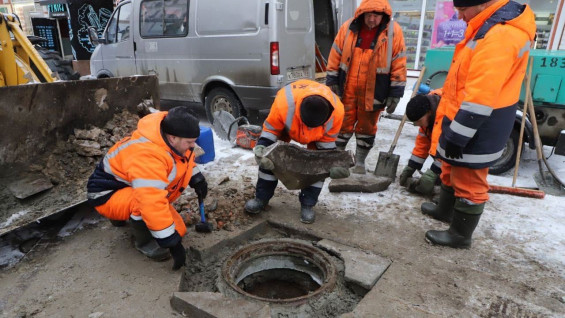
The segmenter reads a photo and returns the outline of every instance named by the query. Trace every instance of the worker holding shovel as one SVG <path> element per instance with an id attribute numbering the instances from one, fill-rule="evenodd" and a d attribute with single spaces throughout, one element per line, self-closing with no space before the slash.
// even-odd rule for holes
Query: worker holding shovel
<path id="1" fill-rule="evenodd" d="M 535 16 L 529 6 L 506 0 L 453 0 L 454 6 L 462 20 L 468 23 L 464 39 L 456 46 L 453 61 L 443 87 L 442 97 L 438 107 L 432 135 L 431 155 L 437 155 L 442 161 L 441 182 L 450 191 L 442 191 L 440 195 L 440 204 L 435 207 L 434 214 L 451 220 L 449 229 L 444 231 L 428 231 L 425 236 L 428 241 L 434 244 L 459 248 L 470 248 L 472 240 L 472 235 L 482 215 L 488 196 L 489 186 L 487 180 L 488 169 L 502 154 L 513 127 L 522 84 L 528 61 L 529 52 L 534 42 L 536 31 Z"/>
<path id="2" fill-rule="evenodd" d="M 282 88 L 277 94 L 268 116 L 263 125 L 263 129 L 257 144 L 253 149 L 259 168 L 259 172 L 256 187 L 255 197 L 245 203 L 245 212 L 252 214 L 258 214 L 263 210 L 273 196 L 278 180 L 272 171 L 275 164 L 269 159 L 264 157 L 267 147 L 280 140 L 287 142 L 292 140 L 301 144 L 307 145 L 307 149 L 318 150 L 329 150 L 336 149 L 335 141 L 343 120 L 343 105 L 335 94 L 326 86 L 310 80 L 299 80 Z M 313 223 L 315 219 L 315 212 L 313 208 L 317 202 L 323 186 L 323 180 L 301 189 L 299 197 L 301 208 L 301 223 Z M 330 167 L 330 179 L 347 178 L 350 173 L 348 167 Z"/>
<path id="3" fill-rule="evenodd" d="M 187 107 L 176 107 L 166 112 L 159 112 L 145 116 L 138 123 L 137 130 L 114 145 L 96 167 L 87 184 L 88 202 L 102 215 L 110 219 L 115 226 L 123 226 L 129 218 L 135 239 L 135 248 L 151 259 L 164 260 L 172 256 L 174 261 L 173 270 L 178 269 L 185 264 L 186 254 L 181 241 L 186 232 L 186 227 L 181 217 L 172 204 L 189 185 L 194 189 L 200 200 L 205 198 L 208 190 L 206 180 L 194 162 L 193 150 L 200 131 L 198 119 L 192 115 Z"/>
<path id="4" fill-rule="evenodd" d="M 374 143 L 379 115 L 383 109 L 392 114 L 404 93 L 406 82 L 406 50 L 402 30 L 398 23 L 392 21 L 392 10 L 388 0 L 363 0 L 355 12 L 355 16 L 344 23 L 341 27 L 335 39 L 328 59 L 326 83 L 341 99 L 345 108 L 345 118 L 336 142 L 338 149 L 344 150 L 349 140 L 355 132 L 356 141 L 355 162 L 354 173 L 366 174 L 365 160 Z"/>
<path id="5" fill-rule="evenodd" d="M 409 191 L 427 195 L 431 195 L 441 172 L 441 161 L 435 159 L 430 169 L 426 170 L 419 179 L 412 179 L 414 172 L 422 169 L 424 163 L 428 157 L 431 144 L 431 137 L 437 108 L 440 100 L 440 96 L 432 92 L 431 94 L 425 95 L 417 95 L 410 100 L 406 107 L 406 115 L 408 120 L 412 121 L 414 125 L 420 127 L 411 156 L 406 167 L 402 171 L 399 180 L 400 185 L 407 187 Z"/>

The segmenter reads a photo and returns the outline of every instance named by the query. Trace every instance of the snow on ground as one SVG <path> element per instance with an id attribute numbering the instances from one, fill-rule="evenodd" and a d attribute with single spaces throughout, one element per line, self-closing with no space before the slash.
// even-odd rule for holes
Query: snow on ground
<path id="1" fill-rule="evenodd" d="M 544 199 L 525 198 L 506 194 L 491 194 L 483 216 L 474 236 L 476 244 L 484 244 L 498 252 L 522 262 L 532 259 L 557 271 L 561 276 L 565 277 L 565 222 L 564 197 L 546 195 Z M 363 193 L 329 193 L 328 188 L 329 181 L 326 181 L 317 205 L 331 208 L 325 209 L 338 219 L 361 215 L 377 222 L 393 222 L 398 216 L 387 213 L 378 213 L 397 203 L 417 209 L 424 200 L 419 196 L 409 193 L 395 182 L 386 191 L 371 194 Z M 227 158 L 237 157 L 231 168 L 237 167 L 236 174 L 256 179 L 257 171 L 252 152 L 238 147 L 234 147 L 227 141 L 221 140 L 214 134 L 215 150 L 216 156 L 214 162 Z M 386 118 L 381 118 L 375 144 L 366 161 L 368 169 L 372 171 L 376 165 L 379 152 L 388 150 L 400 121 Z M 523 187 L 536 187 L 532 176 L 537 171 L 536 152 L 526 147 L 523 153 L 516 185 Z M 410 156 L 418 129 L 408 122 L 404 128 L 394 152 L 401 156 L 397 174 L 399 174 L 407 163 Z M 488 175 L 489 183 L 504 186 L 511 186 L 514 171 L 510 171 L 498 176 Z M 552 155 L 548 160 L 561 178 L 565 180 L 565 156 Z M 201 166 L 206 175 L 221 176 L 224 172 L 217 170 L 218 165 L 205 164 Z M 411 95 L 411 90 L 407 90 L 394 114 L 402 114 Z M 274 196 L 281 191 L 286 191 L 280 182 Z M 354 137 L 349 143 L 347 149 L 354 150 Z M 423 172 L 432 164 L 429 157 L 424 166 Z M 414 85 L 415 79 L 410 79 L 408 85 L 409 89 Z M 547 157 L 552 151 L 547 146 L 544 150 Z M 513 253 L 515 247 L 523 251 Z M 299 191 L 290 191 L 297 196 Z"/>

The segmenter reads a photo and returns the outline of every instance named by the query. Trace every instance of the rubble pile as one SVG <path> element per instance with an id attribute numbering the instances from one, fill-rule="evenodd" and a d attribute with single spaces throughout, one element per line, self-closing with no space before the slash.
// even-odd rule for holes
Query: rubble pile
<path id="1" fill-rule="evenodd" d="M 232 231 L 236 228 L 247 225 L 251 222 L 248 215 L 244 212 L 243 207 L 246 201 L 254 196 L 255 189 L 251 178 L 245 178 L 242 180 L 231 180 L 227 175 L 219 180 L 208 180 L 209 184 L 209 192 L 207 197 L 204 202 L 205 206 L 206 221 L 212 224 L 215 230 L 221 230 Z M 174 204 L 174 206 L 183 218 L 187 226 L 193 225 L 201 221 L 198 202 L 196 195 L 190 187 Z"/>

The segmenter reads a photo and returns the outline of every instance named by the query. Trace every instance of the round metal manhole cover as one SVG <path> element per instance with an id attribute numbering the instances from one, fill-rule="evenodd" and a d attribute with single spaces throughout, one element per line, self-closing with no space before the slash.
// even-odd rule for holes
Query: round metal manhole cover
<path id="1" fill-rule="evenodd" d="M 226 259 L 222 267 L 222 278 L 228 286 L 240 294 L 258 300 L 280 304 L 303 303 L 335 288 L 337 272 L 333 263 L 323 252 L 308 243 L 295 240 L 267 240 L 245 246 Z"/>

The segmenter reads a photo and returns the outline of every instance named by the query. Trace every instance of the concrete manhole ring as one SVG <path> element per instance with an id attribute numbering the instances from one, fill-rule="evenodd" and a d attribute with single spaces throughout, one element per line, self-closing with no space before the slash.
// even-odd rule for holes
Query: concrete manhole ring
<path id="1" fill-rule="evenodd" d="M 227 288 L 232 290 L 241 295 L 256 300 L 280 304 L 301 304 L 333 290 L 336 284 L 337 271 L 333 262 L 320 250 L 312 246 L 309 242 L 305 241 L 287 239 L 264 240 L 244 246 L 226 259 L 222 267 L 220 280 L 227 284 Z"/>

